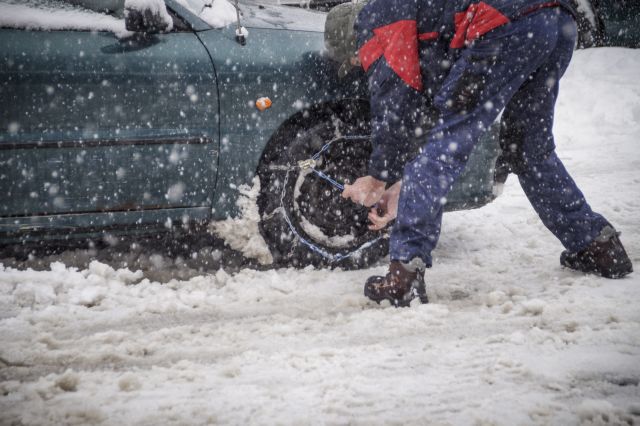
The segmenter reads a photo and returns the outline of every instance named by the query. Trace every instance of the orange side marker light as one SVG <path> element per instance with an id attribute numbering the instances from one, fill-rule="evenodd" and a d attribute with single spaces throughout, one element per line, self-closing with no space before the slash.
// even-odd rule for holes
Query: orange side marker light
<path id="1" fill-rule="evenodd" d="M 263 111 L 271 107 L 272 105 L 272 101 L 267 97 L 262 97 L 258 99 L 257 99 L 255 103 L 256 108 L 261 111 Z"/>

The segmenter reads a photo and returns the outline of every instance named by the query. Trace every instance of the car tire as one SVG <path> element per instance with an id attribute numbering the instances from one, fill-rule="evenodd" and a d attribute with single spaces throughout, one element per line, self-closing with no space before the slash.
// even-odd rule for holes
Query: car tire
<path id="1" fill-rule="evenodd" d="M 257 202 L 261 219 L 260 230 L 273 255 L 276 265 L 301 267 L 312 265 L 319 267 L 342 267 L 348 269 L 359 268 L 369 265 L 386 254 L 388 250 L 388 240 L 384 231 L 373 232 L 368 229 L 367 209 L 342 198 L 340 190 L 311 170 L 299 168 L 298 162 L 309 159 L 326 147 L 326 151 L 319 156 L 315 168 L 340 183 L 353 182 L 356 178 L 366 175 L 368 159 L 371 151 L 369 123 L 369 106 L 364 101 L 338 104 L 332 104 L 301 112 L 288 121 L 274 134 L 261 158 L 258 171 L 261 187 Z"/>

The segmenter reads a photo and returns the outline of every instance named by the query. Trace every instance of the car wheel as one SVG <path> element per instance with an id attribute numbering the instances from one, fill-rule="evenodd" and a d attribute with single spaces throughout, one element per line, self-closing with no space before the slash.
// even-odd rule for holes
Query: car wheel
<path id="1" fill-rule="evenodd" d="M 334 104 L 301 113 L 290 120 L 275 133 L 263 155 L 258 170 L 261 186 L 258 203 L 261 219 L 260 230 L 272 252 L 274 260 L 277 264 L 301 267 L 308 265 L 353 268 L 367 266 L 388 252 L 388 240 L 384 232 L 373 232 L 368 229 L 367 209 L 342 198 L 340 189 L 319 174 L 334 180 L 337 184 L 353 182 L 356 178 L 366 175 L 368 158 L 371 153 L 368 104 L 355 102 L 347 104 Z M 314 159 L 315 164 L 301 167 L 299 162 Z"/>

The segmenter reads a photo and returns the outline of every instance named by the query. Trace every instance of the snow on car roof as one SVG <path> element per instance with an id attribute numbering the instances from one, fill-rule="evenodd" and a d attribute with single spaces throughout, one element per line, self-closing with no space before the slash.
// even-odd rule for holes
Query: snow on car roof
<path id="1" fill-rule="evenodd" d="M 119 37 L 123 37 L 133 34 L 126 30 L 124 20 L 112 16 L 87 9 L 58 0 L 31 0 L 27 1 L 13 0 L 3 0 L 0 4 L 0 27 L 7 28 L 15 28 L 35 30 L 74 30 L 107 31 L 112 32 Z"/>

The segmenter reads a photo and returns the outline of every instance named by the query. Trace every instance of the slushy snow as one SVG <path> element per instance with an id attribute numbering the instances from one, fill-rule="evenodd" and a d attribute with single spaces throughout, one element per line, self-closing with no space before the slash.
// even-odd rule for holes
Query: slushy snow
<path id="1" fill-rule="evenodd" d="M 273 259 L 267 245 L 259 231 L 258 226 L 260 220 L 260 216 L 256 202 L 260 191 L 260 182 L 258 177 L 254 177 L 251 188 L 247 185 L 240 185 L 238 188 L 239 196 L 236 203 L 239 208 L 240 214 L 238 218 L 229 218 L 223 221 L 219 221 L 211 223 L 211 229 L 213 233 L 223 239 L 229 247 L 242 253 L 245 257 L 256 259 L 261 264 L 265 265 L 273 263 Z"/>
<path id="2" fill-rule="evenodd" d="M 142 273 L 95 262 L 80 270 L 56 261 L 45 271 L 0 268 L 0 424 L 50 425 L 69 424 L 404 424 L 503 425 L 632 424 L 640 422 L 640 271 L 622 280 L 608 280 L 563 269 L 557 262 L 562 246 L 542 225 L 512 175 L 501 198 L 481 209 L 446 214 L 433 268 L 426 275 L 431 304 L 400 309 L 368 302 L 361 290 L 367 276 L 384 272 L 385 262 L 367 270 L 354 271 L 303 269 L 242 270 L 232 275 L 221 269 L 184 280 L 153 281 Z M 616 226 L 637 270 L 640 266 L 640 80 L 640 50 L 607 48 L 578 51 L 562 83 L 555 126 L 557 150 L 591 204 Z"/>

